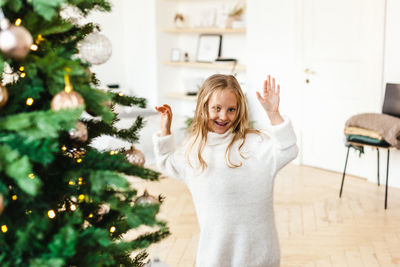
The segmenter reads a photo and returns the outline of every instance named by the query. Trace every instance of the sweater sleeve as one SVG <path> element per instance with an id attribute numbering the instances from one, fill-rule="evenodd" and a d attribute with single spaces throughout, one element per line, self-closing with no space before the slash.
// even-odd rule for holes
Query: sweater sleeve
<path id="1" fill-rule="evenodd" d="M 273 162 L 274 160 L 273 169 L 273 176 L 275 176 L 277 172 L 291 161 L 295 159 L 298 153 L 297 140 L 295 133 L 290 120 L 286 117 L 282 117 L 284 118 L 284 122 L 278 125 L 270 125 L 267 129 L 269 133 L 272 140 L 272 144 Z"/>
<path id="2" fill-rule="evenodd" d="M 182 173 L 183 173 L 182 168 L 183 170 L 182 160 L 183 158 L 180 152 L 176 150 L 175 145 L 174 137 L 172 134 L 167 136 L 160 136 L 160 132 L 158 132 L 153 135 L 153 139 L 154 149 L 156 160 L 157 166 L 159 170 L 167 175 L 172 178 L 176 178 L 182 180 L 183 180 Z"/>

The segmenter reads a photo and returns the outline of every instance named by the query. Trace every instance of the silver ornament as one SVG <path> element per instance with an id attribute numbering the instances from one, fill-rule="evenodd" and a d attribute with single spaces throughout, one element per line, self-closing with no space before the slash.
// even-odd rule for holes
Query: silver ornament
<path id="1" fill-rule="evenodd" d="M 140 150 L 136 149 L 134 145 L 132 145 L 130 149 L 125 152 L 125 155 L 128 161 L 132 164 L 140 166 L 144 166 L 145 161 L 145 157 L 143 153 Z"/>
<path id="2" fill-rule="evenodd" d="M 68 133 L 69 133 L 69 137 L 74 140 L 81 142 L 86 142 L 88 138 L 88 132 L 87 127 L 84 123 L 80 122 L 77 122 L 74 128 L 70 129 Z"/>
<path id="3" fill-rule="evenodd" d="M 111 56 L 112 52 L 112 45 L 109 39 L 105 36 L 99 33 L 91 33 L 82 40 L 78 45 L 78 47 L 81 57 L 88 62 L 92 64 L 102 64 L 108 60 Z"/>
<path id="4" fill-rule="evenodd" d="M 150 195 L 147 190 L 145 190 L 142 196 L 138 197 L 135 201 L 135 204 L 142 205 L 155 204 L 159 203 L 158 199 L 153 196 Z"/>
<path id="5" fill-rule="evenodd" d="M 60 11 L 59 16 L 60 14 L 60 17 L 74 24 L 78 24 L 84 17 L 84 15 L 80 9 L 78 7 L 70 5 L 65 5 Z"/>
<path id="6" fill-rule="evenodd" d="M 4 21 L 8 19 L 3 19 L 0 23 L 2 26 L 2 30 L 0 33 L 0 50 L 6 55 L 15 59 L 19 60 L 25 58 L 28 53 L 33 42 L 33 38 L 29 31 L 22 26 L 16 26 L 12 25 L 6 26 L 5 25 L 3 29 Z"/>

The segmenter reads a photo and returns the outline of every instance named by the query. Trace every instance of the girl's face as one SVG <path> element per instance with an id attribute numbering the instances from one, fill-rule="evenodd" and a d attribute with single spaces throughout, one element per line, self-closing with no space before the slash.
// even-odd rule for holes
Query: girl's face
<path id="1" fill-rule="evenodd" d="M 233 124 L 236 118 L 238 105 L 236 96 L 232 90 L 226 89 L 222 89 L 224 90 L 219 90 L 213 93 L 210 97 L 208 105 L 208 130 L 216 133 L 221 134 L 225 133 Z"/>

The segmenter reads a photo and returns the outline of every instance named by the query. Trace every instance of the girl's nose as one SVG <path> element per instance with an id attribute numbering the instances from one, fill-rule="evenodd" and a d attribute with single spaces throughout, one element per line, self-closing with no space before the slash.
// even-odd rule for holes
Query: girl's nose
<path id="1" fill-rule="evenodd" d="M 227 112 L 225 111 L 221 111 L 219 115 L 220 119 L 222 120 L 226 120 L 227 118 Z"/>

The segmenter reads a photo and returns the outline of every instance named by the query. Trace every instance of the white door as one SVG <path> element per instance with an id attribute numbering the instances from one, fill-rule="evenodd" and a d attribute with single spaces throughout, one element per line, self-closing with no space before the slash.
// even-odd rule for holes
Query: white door
<path id="1" fill-rule="evenodd" d="M 363 112 L 380 112 L 381 102 L 381 90 L 384 26 L 384 0 L 304 0 L 303 12 L 304 32 L 304 98 L 302 144 L 302 158 L 303 164 L 336 171 L 343 171 L 345 157 L 344 136 L 343 132 L 345 121 L 352 115 Z"/>

